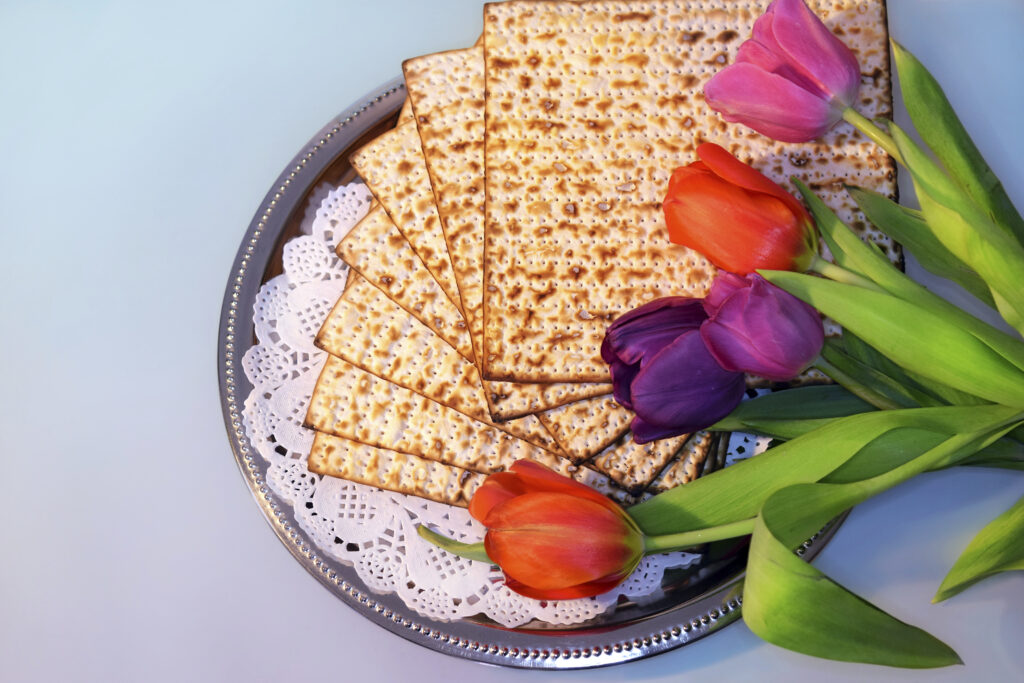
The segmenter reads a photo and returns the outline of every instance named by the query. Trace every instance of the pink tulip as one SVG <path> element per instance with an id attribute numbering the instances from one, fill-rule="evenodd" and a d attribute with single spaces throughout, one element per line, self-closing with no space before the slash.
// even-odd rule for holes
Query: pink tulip
<path id="1" fill-rule="evenodd" d="M 743 277 L 720 270 L 703 305 L 709 317 L 701 326 L 700 334 L 711 356 L 727 371 L 751 373 L 775 381 L 785 381 L 793 378 L 814 362 L 822 348 L 824 336 L 820 314 L 814 308 L 756 274 Z"/>
<path id="2" fill-rule="evenodd" d="M 704 91 L 707 103 L 728 121 L 741 123 L 764 135 L 783 142 L 805 142 L 821 136 L 841 119 L 843 111 L 856 102 L 860 83 L 860 69 L 854 55 L 801 0 L 774 0 L 763 15 L 755 22 L 752 37 L 741 45 L 734 63 L 718 72 L 706 85 Z"/>

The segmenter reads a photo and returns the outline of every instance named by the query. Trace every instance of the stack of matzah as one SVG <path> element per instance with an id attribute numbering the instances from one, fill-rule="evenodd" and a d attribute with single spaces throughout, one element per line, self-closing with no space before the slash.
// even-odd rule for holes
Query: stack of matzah
<path id="1" fill-rule="evenodd" d="M 316 341 L 331 356 L 312 399 L 306 422 L 318 432 L 309 464 L 313 471 L 464 506 L 484 475 L 527 457 L 624 497 L 691 479 L 711 441 L 705 433 L 638 446 L 627 437 L 631 414 L 612 400 L 609 373 L 598 352 L 606 328 L 618 315 L 660 296 L 704 295 L 716 271 L 701 255 L 668 242 L 660 205 L 673 169 L 693 161 L 695 146 L 714 140 L 781 183 L 795 174 L 819 192 L 844 220 L 869 231 L 840 185 L 844 180 L 891 195 L 895 189 L 891 161 L 846 126 L 817 144 L 783 145 L 721 120 L 702 100 L 703 83 L 732 59 L 767 3 L 756 0 L 649 0 L 536 2 L 521 0 L 484 6 L 484 39 L 474 47 L 411 59 L 404 66 L 409 99 L 396 127 L 356 152 L 349 160 L 377 199 L 369 214 L 340 245 L 337 253 L 355 272 Z M 859 110 L 869 117 L 888 115 L 891 107 L 883 0 L 828 0 L 809 3 L 855 51 L 866 76 Z"/>

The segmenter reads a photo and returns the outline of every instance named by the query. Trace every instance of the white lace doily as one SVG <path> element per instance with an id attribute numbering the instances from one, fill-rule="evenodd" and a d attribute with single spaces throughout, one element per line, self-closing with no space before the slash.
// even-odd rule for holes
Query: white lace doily
<path id="1" fill-rule="evenodd" d="M 416 535 L 417 524 L 426 524 L 446 535 L 469 543 L 483 539 L 483 528 L 462 509 L 310 473 L 305 466 L 314 435 L 302 426 L 305 410 L 326 354 L 313 346 L 314 337 L 344 287 L 348 269 L 334 254 L 335 243 L 368 211 L 371 195 L 361 183 L 334 188 L 322 185 L 314 190 L 303 223 L 303 234 L 284 245 L 283 273 L 263 285 L 254 306 L 254 325 L 259 343 L 244 354 L 243 367 L 254 388 L 244 404 L 243 422 L 251 443 L 268 463 L 267 482 L 276 495 L 293 508 L 295 519 L 324 555 L 352 566 L 370 590 L 398 595 L 408 607 L 427 618 L 450 620 L 482 614 L 509 628 L 537 620 L 559 625 L 581 623 L 607 610 L 621 596 L 644 596 L 659 588 L 665 569 L 691 565 L 699 556 L 683 552 L 646 557 L 631 577 L 614 591 L 594 598 L 565 601 L 540 601 L 522 597 L 505 587 L 500 570 L 484 563 L 465 560 L 439 550 Z"/>

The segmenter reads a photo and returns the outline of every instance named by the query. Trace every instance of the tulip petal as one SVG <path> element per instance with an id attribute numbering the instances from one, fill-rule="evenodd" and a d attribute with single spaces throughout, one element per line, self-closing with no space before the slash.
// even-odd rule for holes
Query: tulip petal
<path id="1" fill-rule="evenodd" d="M 526 488 L 517 475 L 512 472 L 498 472 L 487 477 L 483 484 L 478 488 L 471 499 L 469 506 L 469 513 L 475 519 L 482 522 L 493 507 L 519 495 L 526 493 Z"/>
<path id="2" fill-rule="evenodd" d="M 613 384 L 613 398 L 620 405 L 628 410 L 632 410 L 631 383 L 640 369 L 640 363 L 629 365 L 616 360 L 609 363 L 609 368 Z"/>
<path id="3" fill-rule="evenodd" d="M 526 597 L 541 600 L 566 600 L 583 598 L 595 596 L 609 591 L 627 578 L 631 571 L 613 575 L 600 580 L 580 584 L 560 589 L 539 589 L 529 586 L 510 577 L 506 577 L 505 584 L 509 589 Z"/>
<path id="4" fill-rule="evenodd" d="M 621 510 L 571 495 L 542 492 L 521 495 L 492 509 L 484 522 L 488 529 L 485 546 L 488 556 L 499 565 L 508 577 L 537 589 L 546 590 L 563 589 L 620 575 L 627 569 L 632 569 L 643 552 L 643 539 Z"/>
<path id="5" fill-rule="evenodd" d="M 752 167 L 740 161 L 722 147 L 714 143 L 702 143 L 696 150 L 698 156 L 710 170 L 722 179 L 746 189 L 771 195 L 784 203 L 797 217 L 802 218 L 804 223 L 810 224 L 811 220 L 807 211 L 797 199 L 776 183 Z"/>
<path id="6" fill-rule="evenodd" d="M 677 436 L 684 434 L 689 433 L 686 429 L 673 426 L 662 426 L 653 424 L 644 420 L 638 416 L 634 416 L 630 425 L 633 441 L 638 444 L 644 444 L 663 439 Z"/>
<path id="7" fill-rule="evenodd" d="M 637 376 L 632 385 L 634 409 L 641 421 L 639 425 L 644 435 L 649 425 L 675 428 L 678 433 L 690 432 L 709 426 L 728 414 L 742 399 L 745 387 L 742 374 L 724 370 L 709 353 L 698 333 L 690 332 L 682 335 L 658 354 Z"/>
<path id="8" fill-rule="evenodd" d="M 620 316 L 608 329 L 601 351 L 605 361 L 611 363 L 616 359 L 627 364 L 634 364 L 650 357 L 685 331 L 696 329 L 706 318 L 700 299 L 681 297 L 666 297 L 647 303 Z"/>
<path id="9" fill-rule="evenodd" d="M 807 367 L 819 355 L 823 342 L 823 330 L 820 316 L 816 310 L 755 274 L 748 278 L 749 286 L 735 290 L 731 281 L 724 283 L 731 291 L 714 314 L 701 328 L 701 336 L 709 352 L 724 369 L 736 372 L 749 372 L 778 382 L 791 379 Z"/>
<path id="10" fill-rule="evenodd" d="M 528 460 L 518 460 L 510 467 L 510 471 L 515 474 L 526 492 L 560 493 L 589 500 L 597 503 L 612 510 L 619 511 L 619 506 L 591 487 L 557 473 L 543 466 Z"/>
<path id="11" fill-rule="evenodd" d="M 790 58 L 790 62 L 809 79 L 816 83 L 822 92 L 830 94 L 847 107 L 855 103 L 860 83 L 860 70 L 855 56 L 850 49 L 829 30 L 819 18 L 800 0 L 775 0 L 769 10 L 772 14 L 770 30 L 778 47 Z"/>
<path id="12" fill-rule="evenodd" d="M 758 269 L 789 270 L 807 251 L 802 214 L 795 215 L 784 202 L 770 194 L 748 191 L 709 173 L 690 177 L 687 183 L 665 198 L 663 206 L 670 239 L 706 255 L 718 268 L 737 273 L 748 273 Z"/>
<path id="13" fill-rule="evenodd" d="M 841 111 L 819 97 L 781 76 L 766 71 L 750 63 L 736 63 L 721 70 L 706 83 L 704 90 L 706 101 L 728 121 L 741 123 L 764 135 L 783 142 L 806 142 L 819 137 L 841 119 Z"/>
<path id="14" fill-rule="evenodd" d="M 703 302 L 703 306 L 709 317 L 714 316 L 725 301 L 733 294 L 739 290 L 744 289 L 748 286 L 748 280 L 744 277 L 725 271 L 719 271 L 716 275 L 711 288 Z"/>

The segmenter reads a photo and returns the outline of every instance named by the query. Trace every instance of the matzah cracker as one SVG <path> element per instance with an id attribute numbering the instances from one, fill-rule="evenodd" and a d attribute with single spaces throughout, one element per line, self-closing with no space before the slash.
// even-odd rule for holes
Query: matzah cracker
<path id="1" fill-rule="evenodd" d="M 350 276 L 344 293 L 327 317 L 315 340 L 318 347 L 365 370 L 477 419 L 491 422 L 492 411 L 486 398 L 484 384 L 475 365 L 464 358 L 428 328 L 356 273 Z M 507 383 L 487 383 L 492 402 L 503 407 L 502 421 L 522 417 L 575 400 L 581 392 L 562 391 L 580 384 L 547 384 L 515 385 L 508 396 L 498 396 L 493 393 L 502 390 Z M 507 428 L 516 430 L 516 421 L 504 423 Z"/>
<path id="2" fill-rule="evenodd" d="M 338 245 L 338 254 L 350 267 L 383 292 L 393 301 L 447 342 L 465 358 L 471 359 L 473 355 L 468 329 L 461 314 L 447 298 L 438 284 L 384 211 L 376 203 L 364 219 L 352 229 Z M 585 384 L 537 384 L 485 383 L 486 398 L 492 419 L 504 421 L 605 393 L 609 390 L 605 385 Z"/>
<path id="3" fill-rule="evenodd" d="M 614 444 L 587 462 L 587 466 L 608 476 L 620 486 L 633 493 L 638 493 L 653 482 L 689 439 L 691 435 L 687 434 L 655 441 L 642 445 L 634 442 L 631 434 L 627 434 Z"/>
<path id="4" fill-rule="evenodd" d="M 706 431 L 698 431 L 691 436 L 672 460 L 647 488 L 647 492 L 655 494 L 694 480 L 700 475 L 703 466 L 714 444 L 714 439 L 712 434 Z M 728 435 L 722 435 L 726 440 Z"/>
<path id="5" fill-rule="evenodd" d="M 578 463 L 599 453 L 617 440 L 628 430 L 633 413 L 619 406 L 611 396 L 576 402 L 537 415 L 566 455 Z"/>
<path id="6" fill-rule="evenodd" d="M 450 258 L 422 157 L 418 133 L 413 122 L 408 121 L 397 124 L 396 128 L 383 134 L 358 150 L 350 158 L 350 163 L 362 178 L 445 293 L 461 312 L 462 305 Z M 405 204 L 399 200 L 408 196 L 412 202 Z"/>
<path id="7" fill-rule="evenodd" d="M 374 204 L 367 215 L 353 228 L 339 244 L 337 250 L 338 256 L 354 270 L 384 292 L 394 301 L 450 344 L 467 359 L 473 359 L 472 345 L 467 327 L 461 315 L 425 268 L 417 255 L 379 204 Z"/>
<path id="8" fill-rule="evenodd" d="M 459 288 L 466 320 L 469 326 L 476 357 L 481 358 L 483 327 L 483 220 L 484 108 L 483 49 L 477 47 L 419 57 L 406 61 L 403 65 L 410 100 L 413 104 L 423 153 L 408 161 L 415 165 L 423 162 L 430 180 Z M 612 385 L 600 383 L 552 384 L 545 389 L 536 384 L 493 383 L 487 386 L 487 398 L 493 416 L 503 419 L 518 412 L 515 407 L 525 402 L 532 406 L 531 412 L 561 405 L 572 401 L 611 393 Z M 404 197 L 403 204 L 414 203 L 414 195 Z"/>
<path id="9" fill-rule="evenodd" d="M 315 340 L 318 347 L 364 370 L 477 419 L 490 419 L 479 374 L 475 365 L 456 352 L 452 347 L 358 274 L 351 274 L 343 294 L 326 318 Z"/>
<path id="10" fill-rule="evenodd" d="M 817 143 L 798 145 L 776 143 L 739 125 L 728 125 L 703 102 L 703 83 L 730 61 L 749 34 L 762 3 L 731 0 L 635 0 L 581 2 L 512 2 L 485 5 L 486 107 L 485 378 L 524 381 L 604 381 L 610 375 L 598 352 L 607 325 L 623 313 L 654 298 L 672 295 L 703 296 L 715 270 L 702 256 L 668 242 L 660 206 L 673 169 L 695 160 L 694 148 L 701 141 L 718 142 L 780 183 L 792 175 L 805 179 L 840 216 L 865 232 L 869 228 L 842 187 L 844 180 L 892 195 L 895 186 L 892 160 L 847 125 L 838 126 Z M 844 41 L 853 49 L 866 75 L 858 110 L 869 118 L 891 114 L 888 54 L 883 0 L 821 0 L 808 3 L 832 27 L 842 26 Z M 892 255 L 892 243 L 877 239 Z"/>
<path id="11" fill-rule="evenodd" d="M 518 459 L 530 459 L 562 471 L 569 461 L 544 448 L 557 448 L 538 420 L 530 443 L 494 426 L 483 423 L 404 388 L 381 379 L 333 356 L 329 356 L 314 389 L 306 417 L 306 426 L 362 443 L 422 456 L 483 473 L 495 471 Z"/>
<path id="12" fill-rule="evenodd" d="M 315 473 L 427 499 L 460 507 L 467 507 L 472 495 L 485 479 L 485 475 L 409 454 L 371 446 L 321 432 L 316 432 L 308 461 L 308 469 Z"/>
<path id="13" fill-rule="evenodd" d="M 400 124 L 406 121 L 412 120 L 413 114 L 412 103 L 408 96 L 405 101 L 404 101 L 397 120 L 397 124 Z"/>

